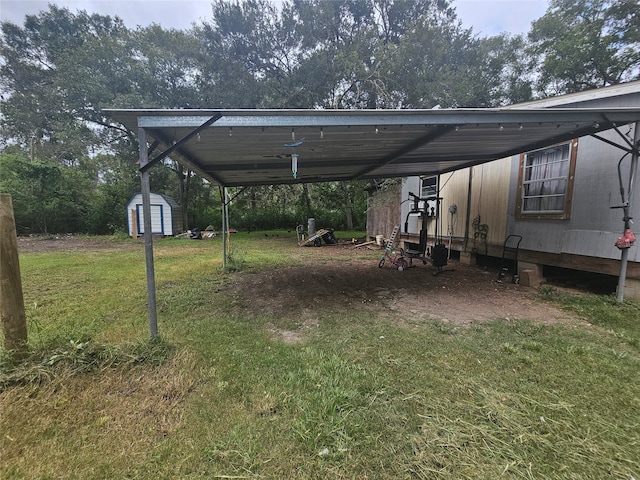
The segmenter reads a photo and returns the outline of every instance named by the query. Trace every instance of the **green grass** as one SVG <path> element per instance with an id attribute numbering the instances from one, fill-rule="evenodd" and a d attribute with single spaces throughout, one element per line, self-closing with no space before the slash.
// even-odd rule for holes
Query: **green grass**
<path id="1" fill-rule="evenodd" d="M 561 292 L 552 287 L 546 286 L 541 289 L 541 296 L 547 299 L 556 301 L 566 309 L 575 313 L 586 319 L 591 323 L 605 328 L 611 333 L 619 337 L 625 342 L 635 347 L 640 347 L 640 329 L 638 325 L 640 317 L 640 303 L 627 300 L 619 304 L 615 295 L 572 295 Z"/>
<path id="2" fill-rule="evenodd" d="M 143 248 L 138 246 L 117 251 L 22 255 L 21 264 L 30 332 L 30 358 L 16 365 L 4 354 L 1 363 L 5 389 L 0 395 L 0 478 L 408 478 L 431 479 L 495 478 L 560 479 L 640 478 L 640 391 L 639 304 L 630 301 L 618 305 L 608 297 L 564 295 L 546 288 L 540 301 L 556 302 L 593 324 L 542 325 L 530 321 L 477 323 L 465 328 L 437 321 L 400 322 L 393 311 L 356 306 L 347 312 L 328 306 L 318 314 L 318 325 L 295 344 L 275 340 L 270 330 L 275 322 L 296 330 L 298 318 L 273 318 L 265 313 L 250 313 L 228 288 L 242 274 L 320 261 L 317 250 L 292 248 L 287 232 L 267 237 L 256 233 L 232 235 L 231 243 L 241 257 L 240 273 L 222 274 L 219 241 L 162 240 L 155 248 L 161 342 L 148 342 Z"/>

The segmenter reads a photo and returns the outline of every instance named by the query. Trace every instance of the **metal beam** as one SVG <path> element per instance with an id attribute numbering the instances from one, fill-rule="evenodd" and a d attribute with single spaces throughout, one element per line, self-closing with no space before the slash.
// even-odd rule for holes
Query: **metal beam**
<path id="1" fill-rule="evenodd" d="M 135 113 L 139 115 L 139 125 L 148 128 L 195 128 L 215 113 L 221 114 L 222 118 L 216 123 L 216 127 L 253 127 L 257 128 L 280 127 L 324 127 L 343 126 L 426 125 L 504 124 L 562 123 L 603 123 L 602 113 L 606 114 L 609 120 L 619 125 L 634 122 L 640 113 L 640 109 L 612 108 L 604 109 L 570 108 L 542 109 L 455 109 L 429 110 L 240 110 L 186 110 L 177 112 L 173 110 L 111 110 L 116 118 Z"/>
<path id="2" fill-rule="evenodd" d="M 633 149 L 633 145 L 631 141 L 620 131 L 617 125 L 613 122 L 611 122 L 605 114 L 602 114 L 603 118 L 604 118 L 611 123 L 612 127 L 614 128 L 616 132 L 628 146 L 630 148 L 628 149 Z"/>
<path id="3" fill-rule="evenodd" d="M 619 144 L 613 141 L 607 139 L 596 134 L 591 134 L 590 136 L 598 140 L 608 144 L 619 149 L 628 153 L 632 153 L 634 148 L 630 147 L 626 147 Z"/>
<path id="4" fill-rule="evenodd" d="M 190 169 L 213 183 L 221 185 L 225 183 L 217 176 L 211 172 L 208 171 L 197 161 L 180 149 L 174 150 L 174 151 L 179 157 L 179 163 L 182 163 Z M 164 135 L 161 130 L 152 130 L 150 133 L 152 137 L 156 138 L 161 143 L 167 146 L 171 145 L 171 140 Z"/>
<path id="5" fill-rule="evenodd" d="M 186 135 L 157 156 L 150 160 L 143 167 L 141 164 L 140 170 L 144 172 L 168 156 L 177 149 L 192 138 L 218 120 L 222 117 L 222 113 L 217 113 L 199 126 Z M 138 122 L 139 126 L 145 122 L 139 117 Z"/>
<path id="6" fill-rule="evenodd" d="M 227 265 L 228 261 L 227 254 L 229 239 L 229 218 L 228 220 L 229 213 L 228 208 L 229 202 L 227 188 L 223 186 L 221 193 L 223 206 L 222 204 L 222 219 L 223 241 L 223 270 L 226 274 L 227 270 Z"/>
<path id="7" fill-rule="evenodd" d="M 265 171 L 268 170 L 285 170 L 289 173 L 291 169 L 291 158 L 289 157 L 281 161 L 275 161 L 255 163 L 256 162 L 247 162 L 230 164 L 208 165 L 206 170 L 214 170 L 217 172 L 245 172 L 251 170 Z M 303 154 L 299 155 L 300 168 L 323 168 L 332 169 L 336 167 L 340 167 L 363 166 L 371 164 L 371 159 L 361 158 L 353 160 L 348 159 L 338 160 L 321 160 L 317 158 L 310 160 L 305 160 Z M 376 164 L 376 168 L 380 166 Z"/>

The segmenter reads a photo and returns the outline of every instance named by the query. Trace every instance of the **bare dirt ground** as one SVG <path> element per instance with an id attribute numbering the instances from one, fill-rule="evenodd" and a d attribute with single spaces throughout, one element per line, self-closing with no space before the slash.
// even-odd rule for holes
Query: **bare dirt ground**
<path id="1" fill-rule="evenodd" d="M 509 282 L 501 283 L 497 281 L 498 270 L 460 264 L 457 260 L 451 260 L 439 275 L 434 275 L 435 270 L 431 265 L 414 262 L 415 267 L 400 272 L 390 266 L 378 268 L 377 259 L 338 261 L 326 259 L 320 263 L 303 267 L 288 267 L 261 273 L 238 275 L 233 288 L 247 299 L 245 303 L 249 311 L 277 314 L 284 311 L 302 311 L 312 312 L 320 310 L 326 305 L 348 307 L 356 305 L 364 305 L 374 310 L 384 309 L 403 314 L 410 318 L 431 318 L 461 324 L 498 318 L 512 320 L 525 318 L 546 323 L 554 323 L 569 320 L 566 313 L 538 299 L 536 288 L 515 285 Z"/>
<path id="2" fill-rule="evenodd" d="M 114 250 L 137 247 L 136 243 L 118 243 L 108 237 L 91 237 L 79 235 L 63 234 L 57 234 L 53 235 L 44 235 L 22 236 L 18 237 L 18 249 L 19 253 L 27 253 L 64 252 L 68 252 L 89 250 L 93 251 L 98 250 Z"/>
<path id="3" fill-rule="evenodd" d="M 464 264 L 452 259 L 438 276 L 434 267 L 414 261 L 415 267 L 400 272 L 388 263 L 382 268 L 378 267 L 378 257 L 366 250 L 355 249 L 349 245 L 304 248 L 303 256 L 295 250 L 290 251 L 291 258 L 304 257 L 305 265 L 280 268 L 257 273 L 241 272 L 233 274 L 230 291 L 243 299 L 244 308 L 250 313 L 264 313 L 278 316 L 289 314 L 297 315 L 303 329 L 315 326 L 323 308 L 327 306 L 348 308 L 356 305 L 378 311 L 387 311 L 395 317 L 415 321 L 435 319 L 460 325 L 497 319 L 509 321 L 528 319 L 543 323 L 575 323 L 579 320 L 549 303 L 539 300 L 537 288 L 512 284 L 509 277 L 503 282 L 498 282 L 498 269 Z M 77 236 L 58 236 L 54 237 L 21 237 L 18 241 L 20 253 L 34 252 L 104 250 L 142 248 L 139 244 L 113 242 L 109 239 Z M 368 252 L 370 258 L 364 258 L 363 251 Z M 279 330 L 278 334 L 286 336 L 287 332 Z M 304 333 L 297 328 L 298 335 Z"/>

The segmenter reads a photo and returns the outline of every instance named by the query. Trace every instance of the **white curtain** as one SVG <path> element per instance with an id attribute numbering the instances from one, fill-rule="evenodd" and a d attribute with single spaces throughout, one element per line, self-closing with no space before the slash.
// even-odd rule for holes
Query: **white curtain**
<path id="1" fill-rule="evenodd" d="M 564 211 L 570 164 L 570 145 L 566 144 L 530 153 L 525 156 L 525 160 L 523 176 L 523 212 L 560 212 Z"/>

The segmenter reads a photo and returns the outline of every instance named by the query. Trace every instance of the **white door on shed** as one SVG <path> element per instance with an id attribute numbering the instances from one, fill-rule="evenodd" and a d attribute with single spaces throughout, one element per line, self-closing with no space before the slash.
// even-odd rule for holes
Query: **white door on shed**
<path id="1" fill-rule="evenodd" d="M 151 204 L 151 212 L 152 234 L 164 234 L 164 230 L 163 205 L 157 205 Z M 144 234 L 144 218 L 143 207 L 140 203 L 135 206 L 137 211 L 138 231 L 140 234 Z"/>

